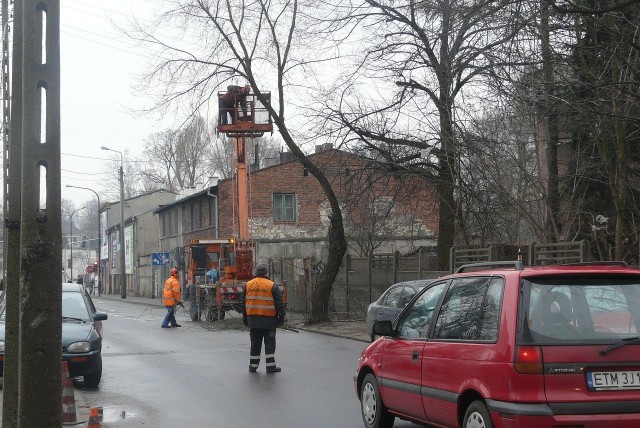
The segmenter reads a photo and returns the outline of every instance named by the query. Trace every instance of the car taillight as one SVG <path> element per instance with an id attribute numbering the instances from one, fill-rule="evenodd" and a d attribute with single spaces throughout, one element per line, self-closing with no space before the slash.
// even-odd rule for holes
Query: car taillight
<path id="1" fill-rule="evenodd" d="M 543 374 L 543 363 L 542 352 L 540 348 L 535 346 L 523 346 L 516 348 L 515 363 L 515 368 L 517 372 L 525 374 Z"/>

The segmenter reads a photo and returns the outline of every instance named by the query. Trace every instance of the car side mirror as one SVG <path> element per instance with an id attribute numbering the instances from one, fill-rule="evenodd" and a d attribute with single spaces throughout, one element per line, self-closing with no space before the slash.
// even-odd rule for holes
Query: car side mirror
<path id="1" fill-rule="evenodd" d="M 99 312 L 95 312 L 93 316 L 94 321 L 103 321 L 108 319 L 108 314 Z"/>
<path id="2" fill-rule="evenodd" d="M 387 320 L 381 321 L 375 321 L 373 325 L 372 330 L 374 335 L 383 336 L 394 336 L 394 332 L 392 322 Z"/>

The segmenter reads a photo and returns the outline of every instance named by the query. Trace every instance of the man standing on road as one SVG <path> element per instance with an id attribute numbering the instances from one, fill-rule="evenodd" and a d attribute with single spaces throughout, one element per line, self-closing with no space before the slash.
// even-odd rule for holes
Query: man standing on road
<path id="1" fill-rule="evenodd" d="M 167 313 L 164 318 L 161 328 L 180 327 L 182 326 L 176 322 L 175 311 L 176 306 L 182 304 L 181 297 L 180 285 L 178 277 L 179 273 L 178 269 L 172 268 L 170 272 L 170 277 L 165 281 L 163 298 L 165 307 L 167 308 Z"/>
<path id="2" fill-rule="evenodd" d="M 250 327 L 250 337 L 251 343 L 249 372 L 256 372 L 259 365 L 263 340 L 264 342 L 266 369 L 267 373 L 281 372 L 281 368 L 276 366 L 275 360 L 276 338 L 276 327 L 284 322 L 285 313 L 280 289 L 267 277 L 268 269 L 266 264 L 260 262 L 256 267 L 256 277 L 247 283 L 245 290 L 243 313 L 243 324 Z"/>

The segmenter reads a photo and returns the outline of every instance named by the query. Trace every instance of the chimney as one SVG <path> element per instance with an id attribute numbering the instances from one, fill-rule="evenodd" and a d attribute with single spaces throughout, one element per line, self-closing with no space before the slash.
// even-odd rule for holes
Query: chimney
<path id="1" fill-rule="evenodd" d="M 323 151 L 329 150 L 333 148 L 333 144 L 331 143 L 324 143 L 326 144 L 316 145 L 315 148 L 315 153 L 319 153 Z"/>

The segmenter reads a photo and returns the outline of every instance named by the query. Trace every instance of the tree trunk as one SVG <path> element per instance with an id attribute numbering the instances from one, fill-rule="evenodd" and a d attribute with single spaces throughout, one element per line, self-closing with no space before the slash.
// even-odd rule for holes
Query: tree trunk
<path id="1" fill-rule="evenodd" d="M 329 305 L 333 283 L 338 275 L 347 246 L 344 236 L 344 231 L 341 212 L 337 215 L 331 214 L 328 236 L 329 242 L 328 261 L 319 276 L 313 292 L 313 298 L 311 316 L 311 322 L 325 321 L 329 319 Z"/>
<path id="2" fill-rule="evenodd" d="M 549 15 L 549 3 L 545 0 L 541 0 L 541 23 L 540 28 L 542 47 L 542 66 L 543 70 L 545 95 L 543 103 L 545 112 L 547 116 L 547 140 L 545 145 L 548 177 L 547 178 L 547 239 L 553 242 L 559 240 L 559 234 L 560 223 L 559 219 L 560 203 L 557 148 L 558 142 L 558 119 L 554 104 L 555 89 L 554 78 L 554 68 L 550 40 Z"/>
<path id="3" fill-rule="evenodd" d="M 325 321 L 329 319 L 329 303 L 333 284 L 338 274 L 345 254 L 347 250 L 347 243 L 345 237 L 343 219 L 338 199 L 330 183 L 321 169 L 309 160 L 295 143 L 284 122 L 272 111 L 271 113 L 275 123 L 288 147 L 302 164 L 318 181 L 324 192 L 331 207 L 330 222 L 328 233 L 328 252 L 327 263 L 320 273 L 313 292 L 311 322 Z"/>

